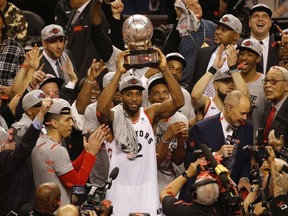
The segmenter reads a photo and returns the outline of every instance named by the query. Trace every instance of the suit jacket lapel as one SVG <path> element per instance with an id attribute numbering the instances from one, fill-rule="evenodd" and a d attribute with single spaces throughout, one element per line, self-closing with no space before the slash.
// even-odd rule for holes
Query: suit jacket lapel
<path id="1" fill-rule="evenodd" d="M 216 129 L 215 134 L 219 134 L 219 141 L 222 141 L 220 142 L 216 142 L 215 140 L 215 143 L 219 143 L 219 146 L 217 146 L 217 149 L 220 149 L 222 146 L 223 145 L 226 143 L 226 138 L 224 137 L 224 133 L 221 122 L 220 117 L 220 113 L 216 115 L 215 118 L 214 122 L 213 123 L 214 125 L 213 126 L 211 125 L 213 127 Z M 212 133 L 211 136 L 213 136 Z"/>
<path id="2" fill-rule="evenodd" d="M 277 113 L 275 117 L 278 116 L 283 116 L 283 118 L 286 114 L 287 116 L 288 102 L 288 96 L 282 105 L 280 109 Z M 272 123 L 271 128 L 275 128 L 273 129 L 278 130 L 276 129 L 282 126 L 282 123 L 281 122 L 274 119 L 274 121 Z"/>

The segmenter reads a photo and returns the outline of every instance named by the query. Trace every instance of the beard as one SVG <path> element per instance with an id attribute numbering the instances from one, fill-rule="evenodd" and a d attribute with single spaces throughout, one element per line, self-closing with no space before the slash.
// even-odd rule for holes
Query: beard
<path id="1" fill-rule="evenodd" d="M 128 104 L 124 104 L 123 102 L 123 108 L 126 113 L 130 116 L 132 116 L 136 114 L 137 114 L 137 113 L 139 110 L 141 105 L 140 105 L 136 108 L 131 109 Z"/>
<path id="2" fill-rule="evenodd" d="M 222 93 L 218 88 L 218 95 L 222 101 L 224 101 L 227 95 L 226 93 Z"/>

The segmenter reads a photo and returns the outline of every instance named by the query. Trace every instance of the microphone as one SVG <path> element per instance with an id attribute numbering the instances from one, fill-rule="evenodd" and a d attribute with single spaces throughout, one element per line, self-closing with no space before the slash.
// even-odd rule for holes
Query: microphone
<path id="1" fill-rule="evenodd" d="M 209 161 L 212 167 L 215 171 L 218 176 L 219 176 L 221 184 L 226 188 L 229 183 L 229 178 L 228 180 L 229 173 L 228 169 L 224 166 L 221 164 L 217 163 L 217 162 L 209 149 L 206 144 L 204 144 L 204 143 L 200 145 L 200 149 L 201 149 L 206 159 L 207 160 Z"/>
<path id="2" fill-rule="evenodd" d="M 114 167 L 109 176 L 109 179 L 106 183 L 105 190 L 105 192 L 108 188 L 109 190 L 112 184 L 112 181 L 117 178 L 117 177 L 119 173 L 119 169 L 118 167 Z"/>

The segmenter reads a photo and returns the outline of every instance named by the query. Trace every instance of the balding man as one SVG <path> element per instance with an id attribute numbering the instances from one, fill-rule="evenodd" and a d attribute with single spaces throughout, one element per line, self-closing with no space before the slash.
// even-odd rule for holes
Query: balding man
<path id="1" fill-rule="evenodd" d="M 48 182 L 40 185 L 39 186 L 36 191 L 34 201 L 35 199 L 35 204 L 33 209 L 35 213 L 44 213 L 48 215 L 53 215 L 53 211 L 54 212 L 59 208 L 60 204 L 61 192 L 59 187 L 56 183 L 52 182 Z"/>
<path id="2" fill-rule="evenodd" d="M 253 127 L 251 122 L 246 120 L 247 114 L 250 110 L 250 101 L 248 96 L 237 90 L 228 93 L 224 101 L 224 107 L 222 112 L 216 115 L 198 122 L 189 132 L 189 137 L 187 141 L 185 164 L 187 168 L 191 162 L 192 155 L 194 150 L 199 148 L 202 143 L 204 143 L 215 152 L 223 156 L 225 164 L 230 171 L 231 177 L 238 185 L 240 189 L 244 187 L 249 189 L 250 185 L 247 179 L 242 177 L 248 177 L 250 172 L 250 155 L 248 151 L 243 149 L 244 146 L 251 145 L 253 142 Z M 231 137 L 235 138 L 239 144 L 237 144 L 231 140 Z"/>
<path id="3" fill-rule="evenodd" d="M 65 205 L 60 208 L 59 209 L 57 213 L 57 216 L 79 216 L 79 211 L 77 207 L 71 204 L 66 204 L 68 205 Z"/>

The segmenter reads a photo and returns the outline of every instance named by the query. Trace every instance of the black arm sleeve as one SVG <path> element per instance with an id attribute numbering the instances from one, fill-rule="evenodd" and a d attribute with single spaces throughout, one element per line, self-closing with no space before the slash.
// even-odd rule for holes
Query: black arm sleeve
<path id="1" fill-rule="evenodd" d="M 0 169 L 2 170 L 6 170 L 9 172 L 14 172 L 20 169 L 25 165 L 25 161 L 30 155 L 38 139 L 40 134 L 40 130 L 38 130 L 31 124 L 24 135 L 19 145 L 17 145 L 15 150 L 13 151 L 9 150 L 5 150 L 1 152 L 0 153 Z"/>
<path id="2" fill-rule="evenodd" d="M 179 47 L 181 40 L 181 38 L 179 34 L 178 30 L 176 30 L 176 29 L 178 22 L 179 21 L 176 21 L 173 27 L 168 35 L 167 39 L 165 41 L 163 48 L 163 53 L 166 55 L 172 52 L 179 52 Z"/>
<path id="3" fill-rule="evenodd" d="M 102 25 L 93 25 L 92 23 L 91 28 L 91 38 L 100 55 L 104 62 L 107 62 L 110 58 L 113 52 L 113 48 L 112 43 L 110 39 L 104 32 L 102 29 Z"/>
<path id="4" fill-rule="evenodd" d="M 15 119 L 9 107 L 10 106 L 5 105 L 7 106 L 5 106 L 0 110 L 0 114 L 4 119 L 5 120 L 8 127 L 9 129 L 11 126 L 15 121 Z"/>

